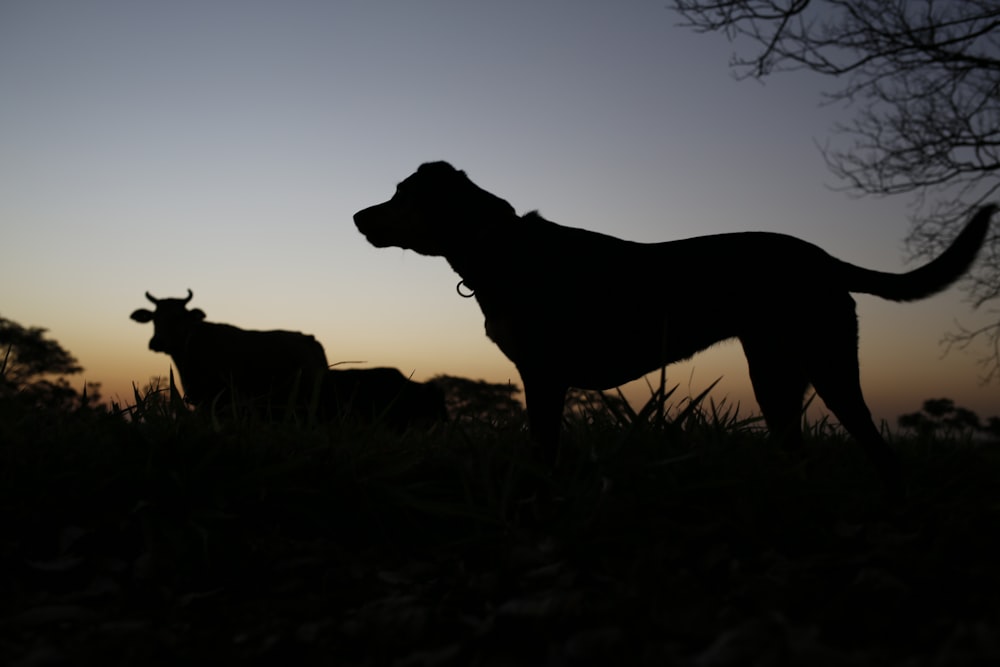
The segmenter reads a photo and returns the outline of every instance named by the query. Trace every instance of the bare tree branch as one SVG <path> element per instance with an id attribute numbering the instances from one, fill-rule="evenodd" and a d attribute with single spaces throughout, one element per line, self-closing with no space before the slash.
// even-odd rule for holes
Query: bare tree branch
<path id="1" fill-rule="evenodd" d="M 863 195 L 909 194 L 915 206 L 906 246 L 913 257 L 935 256 L 950 241 L 972 207 L 996 198 L 1000 183 L 1000 0 L 673 0 L 683 25 L 700 32 L 721 31 L 736 43 L 750 43 L 750 55 L 734 55 L 731 63 L 737 78 L 762 78 L 781 71 L 807 70 L 836 79 L 836 88 L 824 94 L 824 103 L 844 103 L 855 110 L 851 121 L 833 127 L 837 142 L 819 147 L 829 168 L 845 185 L 844 190 Z M 1000 235 L 992 230 L 980 260 L 962 285 L 973 307 L 1000 300 Z M 1000 314 L 992 325 L 976 329 L 957 328 L 942 341 L 949 348 L 981 341 L 991 350 L 984 359 L 987 380 L 1000 380 Z"/>

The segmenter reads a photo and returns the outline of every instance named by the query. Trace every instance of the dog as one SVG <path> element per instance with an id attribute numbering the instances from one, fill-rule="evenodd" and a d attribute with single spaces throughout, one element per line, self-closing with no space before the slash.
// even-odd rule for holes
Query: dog
<path id="1" fill-rule="evenodd" d="M 523 383 L 530 432 L 554 462 L 567 388 L 605 389 L 617 386 L 727 339 L 737 338 L 743 346 L 756 399 L 771 435 L 793 450 L 801 446 L 801 404 L 810 383 L 842 425 L 863 447 L 884 481 L 894 485 L 899 478 L 897 459 L 875 425 L 863 397 L 859 377 L 857 316 L 851 292 L 872 294 L 892 301 L 914 301 L 944 290 L 965 273 L 977 255 L 997 206 L 981 206 L 950 246 L 932 262 L 907 273 L 893 274 L 865 269 L 837 259 L 815 245 L 788 235 L 762 232 L 727 233 L 659 243 L 639 243 L 547 221 L 535 211 L 519 217 L 508 202 L 475 185 L 465 174 L 444 161 L 425 164 L 399 184 L 392 199 L 357 212 L 353 217 L 358 230 L 376 247 L 396 246 L 430 256 L 444 256 L 477 300 L 485 317 L 485 333 L 517 367 Z"/>

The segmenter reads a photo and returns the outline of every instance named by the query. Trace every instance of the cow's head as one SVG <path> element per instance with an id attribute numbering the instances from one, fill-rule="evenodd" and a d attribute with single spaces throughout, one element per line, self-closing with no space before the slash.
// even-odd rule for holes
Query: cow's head
<path id="1" fill-rule="evenodd" d="M 141 323 L 154 322 L 154 334 L 149 343 L 149 349 L 170 354 L 183 351 L 187 341 L 194 328 L 205 319 L 205 313 L 198 308 L 189 310 L 185 307 L 194 295 L 189 288 L 187 298 L 168 298 L 158 299 L 146 292 L 146 298 L 156 306 L 156 310 L 138 309 L 131 314 L 131 319 Z"/>

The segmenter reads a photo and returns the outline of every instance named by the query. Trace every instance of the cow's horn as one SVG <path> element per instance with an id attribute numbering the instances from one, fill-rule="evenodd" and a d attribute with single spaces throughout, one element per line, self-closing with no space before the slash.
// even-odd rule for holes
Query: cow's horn
<path id="1" fill-rule="evenodd" d="M 148 300 L 154 304 L 158 304 L 158 299 L 157 299 L 151 295 L 148 291 L 147 292 L 146 290 L 145 295 Z"/>
<path id="2" fill-rule="evenodd" d="M 187 290 L 188 294 L 186 299 L 184 301 L 185 304 L 189 302 L 192 298 L 193 297 L 193 293 L 191 289 L 189 287 Z"/>

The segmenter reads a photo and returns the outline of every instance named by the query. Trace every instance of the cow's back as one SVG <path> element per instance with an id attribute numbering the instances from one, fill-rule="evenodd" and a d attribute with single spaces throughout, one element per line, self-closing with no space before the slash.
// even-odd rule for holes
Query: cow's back
<path id="1" fill-rule="evenodd" d="M 182 353 L 174 356 L 185 390 L 195 404 L 213 400 L 219 395 L 234 390 L 240 399 L 259 401 L 265 400 L 274 405 L 284 405 L 295 395 L 307 402 L 314 389 L 321 383 L 328 366 L 323 346 L 312 336 L 296 332 L 243 330 L 228 324 L 203 322 L 193 331 Z"/>

